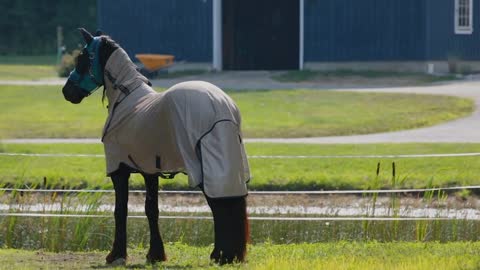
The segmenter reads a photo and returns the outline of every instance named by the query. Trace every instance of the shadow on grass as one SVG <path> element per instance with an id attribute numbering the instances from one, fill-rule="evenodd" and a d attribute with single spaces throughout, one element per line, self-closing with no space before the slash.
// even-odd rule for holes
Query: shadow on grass
<path id="1" fill-rule="evenodd" d="M 104 264 L 92 265 L 91 268 L 94 269 L 147 269 L 192 269 L 202 267 L 213 266 L 211 265 L 205 265 L 203 266 L 199 265 L 195 266 L 191 265 L 164 265 L 161 263 L 152 264 L 148 263 L 140 264 L 142 263 L 138 263 L 134 264 L 128 264 L 124 266 L 116 266 Z"/>

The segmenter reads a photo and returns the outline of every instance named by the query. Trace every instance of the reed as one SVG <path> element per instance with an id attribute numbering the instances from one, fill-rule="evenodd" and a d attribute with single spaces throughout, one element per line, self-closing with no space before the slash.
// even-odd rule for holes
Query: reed
<path id="1" fill-rule="evenodd" d="M 378 193 L 368 193 L 363 195 L 365 197 L 371 197 L 371 207 L 369 207 L 369 205 L 366 206 L 365 217 L 374 217 L 375 213 L 376 205 L 378 197 Z M 379 177 L 381 164 L 379 161 L 377 164 L 375 177 L 370 186 L 367 187 L 367 190 L 377 190 L 380 188 L 380 184 Z M 365 220 L 363 223 L 363 230 L 364 240 L 369 240 L 369 231 L 370 224 L 374 222 L 373 221 Z"/>
<path id="2" fill-rule="evenodd" d="M 332 221 L 328 222 L 300 221 L 251 221 L 252 244 L 260 244 L 264 243 L 281 244 L 328 242 L 349 241 L 368 242 L 372 241 L 385 242 L 396 242 L 400 241 L 417 242 L 437 242 L 480 241 L 480 222 L 468 220 L 436 222 L 432 221 L 398 221 L 398 236 L 393 240 L 388 230 L 392 228 L 391 222 L 377 221 L 369 226 L 369 239 L 365 240 L 363 236 L 362 221 Z M 74 251 L 97 250 L 108 250 L 111 246 L 114 227 L 113 218 L 88 218 L 84 223 L 83 218 L 69 218 L 61 217 L 49 218 L 42 226 L 37 217 L 5 217 L 0 219 L 0 245 L 6 248 L 39 249 L 58 252 L 68 250 Z M 168 242 L 178 242 L 195 246 L 204 246 L 209 245 L 213 242 L 212 227 L 212 220 L 175 220 L 167 219 L 159 222 L 164 240 Z M 148 222 L 143 219 L 128 219 L 128 242 L 130 248 L 143 248 L 148 246 Z M 422 238 L 418 238 L 418 229 L 419 223 L 429 228 L 429 233 L 424 234 Z M 15 226 L 4 226 L 12 222 Z M 48 239 L 42 243 L 42 238 Z"/>
<path id="3" fill-rule="evenodd" d="M 88 217 L 77 218 L 67 217 L 0 217 L 0 246 L 11 248 L 42 249 L 57 252 L 67 250 L 105 250 L 110 247 L 114 228 L 113 212 L 100 206 L 111 202 L 113 196 L 100 193 L 46 193 L 39 196 L 34 193 L 13 192 L 9 193 L 1 192 L 0 199 L 11 206 L 9 212 L 27 212 L 27 206 L 41 202 L 41 213 L 104 215 L 111 216 L 106 218 Z M 252 243 L 257 244 L 268 242 L 277 244 L 315 242 L 360 241 L 366 242 L 373 241 L 387 242 L 406 241 L 430 242 L 469 241 L 480 241 L 480 220 L 457 220 L 443 221 L 433 220 L 411 221 L 309 221 L 267 221 L 251 220 Z M 208 245 L 213 242 L 212 227 L 212 220 L 185 220 L 163 219 L 159 222 L 165 242 L 179 242 L 191 245 Z M 145 248 L 148 244 L 148 225 L 145 219 L 129 219 L 128 226 L 129 244 L 133 247 Z M 376 217 L 379 194 L 373 193 L 362 197 L 369 200 L 363 212 L 365 217 Z M 448 199 L 444 192 L 429 191 L 422 194 L 423 203 L 427 206 Z M 390 194 L 388 216 L 400 217 L 401 201 L 399 195 Z M 401 177 L 396 163 L 392 162 L 391 180 L 389 184 L 393 189 L 399 186 L 406 177 Z M 380 179 L 382 171 L 380 161 L 376 165 L 375 178 L 366 189 L 371 190 L 376 189 L 384 184 Z M 45 178 L 41 188 L 52 188 L 51 184 Z M 58 209 L 53 210 L 46 206 L 56 204 Z M 434 181 L 432 177 L 428 185 L 432 188 Z M 161 213 L 161 215 L 174 215 L 178 213 Z M 17 188 L 24 187 L 20 183 Z"/>

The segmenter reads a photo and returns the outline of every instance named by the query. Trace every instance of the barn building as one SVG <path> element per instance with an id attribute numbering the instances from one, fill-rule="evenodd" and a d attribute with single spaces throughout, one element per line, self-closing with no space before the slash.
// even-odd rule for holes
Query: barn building
<path id="1" fill-rule="evenodd" d="M 218 70 L 277 70 L 350 68 L 355 69 L 387 69 L 421 71 L 432 70 L 445 72 L 448 62 L 461 60 L 474 68 L 480 58 L 480 0 L 180 0 L 103 0 L 98 2 L 98 23 L 100 28 L 109 34 L 127 50 L 132 58 L 138 53 L 174 54 L 176 60 L 191 66 L 211 68 Z"/>

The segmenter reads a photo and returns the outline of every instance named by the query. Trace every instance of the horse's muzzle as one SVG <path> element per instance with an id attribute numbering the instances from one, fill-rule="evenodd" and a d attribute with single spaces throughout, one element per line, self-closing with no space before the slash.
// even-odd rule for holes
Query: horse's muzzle
<path id="1" fill-rule="evenodd" d="M 88 95 L 83 90 L 75 85 L 72 81 L 68 80 L 62 90 L 64 96 L 67 101 L 69 101 L 74 104 L 78 104 Z"/>

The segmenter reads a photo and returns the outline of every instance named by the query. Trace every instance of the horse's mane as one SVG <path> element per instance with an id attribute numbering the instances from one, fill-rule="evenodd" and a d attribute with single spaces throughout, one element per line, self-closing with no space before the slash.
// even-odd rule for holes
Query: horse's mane
<path id="1" fill-rule="evenodd" d="M 100 64 L 102 68 L 102 75 L 104 72 L 105 67 L 108 59 L 111 55 L 116 49 L 120 48 L 120 45 L 111 38 L 110 36 L 106 35 L 102 35 L 101 38 L 101 45 L 99 54 L 100 60 Z M 106 88 L 104 84 L 104 87 L 102 95 L 102 103 L 104 102 L 106 95 Z"/>
<path id="2" fill-rule="evenodd" d="M 109 36 L 105 35 L 101 35 L 103 36 L 100 36 L 102 45 L 100 49 L 100 63 L 104 68 L 105 66 L 107 61 L 110 56 L 116 49 L 120 48 L 120 45 L 116 42 Z"/>

